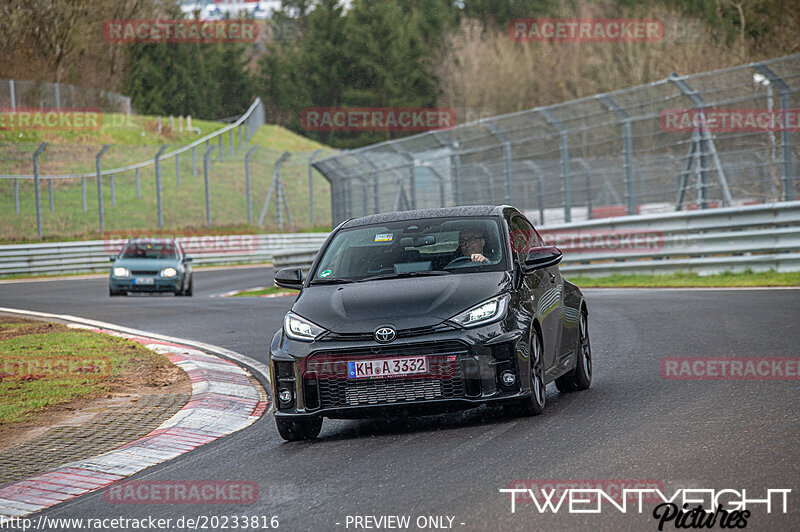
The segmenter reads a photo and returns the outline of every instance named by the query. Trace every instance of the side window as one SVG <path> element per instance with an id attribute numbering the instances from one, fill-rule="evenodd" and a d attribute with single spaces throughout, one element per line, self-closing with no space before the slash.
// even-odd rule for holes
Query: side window
<path id="1" fill-rule="evenodd" d="M 510 234 L 512 250 L 519 261 L 523 260 L 529 249 L 533 247 L 543 246 L 543 243 L 541 238 L 530 223 L 520 216 L 514 216 L 511 221 L 510 226 Z"/>

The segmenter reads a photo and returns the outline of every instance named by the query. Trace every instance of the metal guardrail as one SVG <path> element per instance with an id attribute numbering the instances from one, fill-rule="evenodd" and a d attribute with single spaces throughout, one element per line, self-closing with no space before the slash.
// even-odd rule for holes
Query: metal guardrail
<path id="1" fill-rule="evenodd" d="M 620 273 L 656 274 L 689 271 L 705 274 L 750 269 L 754 271 L 800 271 L 800 201 L 732 208 L 633 216 L 542 227 L 541 232 L 546 241 L 561 246 L 565 255 L 560 269 L 566 274 L 598 276 Z M 328 233 L 298 233 L 253 235 L 177 237 L 195 260 L 196 265 L 272 262 L 275 267 L 299 267 L 307 271 Z M 49 274 L 106 271 L 109 266 L 108 256 L 118 251 L 125 240 L 110 239 L 93 241 L 0 246 L 0 275 L 27 274 Z"/>
<path id="2" fill-rule="evenodd" d="M 561 265 L 562 272 L 573 275 L 601 276 L 618 273 L 660 274 L 687 271 L 708 274 L 749 269 L 756 271 L 800 271 L 800 201 L 688 212 L 633 216 L 543 227 L 540 232 L 548 243 L 561 245 L 565 255 Z M 316 256 L 315 250 L 283 251 L 279 264 L 276 256 L 275 267 L 300 267 L 307 271 Z"/>
<path id="3" fill-rule="evenodd" d="M 91 241 L 50 243 L 0 246 L 0 276 L 13 275 L 35 275 L 104 272 L 110 268 L 109 255 L 118 253 L 125 240 L 121 239 L 108 239 Z M 325 233 L 297 233 L 293 234 L 275 234 L 220 236 L 197 236 L 176 238 L 187 250 L 187 255 L 194 257 L 193 265 L 219 265 L 243 263 L 260 263 L 272 261 L 275 254 L 282 250 L 319 248 L 329 234 Z"/>
<path id="4" fill-rule="evenodd" d="M 757 271 L 775 270 L 781 272 L 800 271 L 800 201 L 688 212 L 632 216 L 620 218 L 550 226 L 543 228 L 542 233 L 544 240 L 563 247 L 564 258 L 561 268 L 563 272 L 575 275 L 599 276 L 614 274 L 663 274 L 688 271 L 704 274 L 750 270 Z M 627 238 L 628 246 L 622 244 Z"/>

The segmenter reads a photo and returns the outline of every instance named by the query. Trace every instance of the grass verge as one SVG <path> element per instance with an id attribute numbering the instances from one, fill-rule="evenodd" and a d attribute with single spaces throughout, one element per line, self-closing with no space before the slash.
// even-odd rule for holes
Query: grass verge
<path id="1" fill-rule="evenodd" d="M 296 295 L 298 291 L 294 290 L 290 290 L 275 286 L 262 289 L 245 291 L 234 294 L 233 297 L 259 297 L 263 296 L 292 295 Z"/>
<path id="2" fill-rule="evenodd" d="M 83 399 L 89 399 L 133 386 L 164 386 L 164 375 L 172 370 L 171 363 L 163 356 L 130 341 L 104 334 L 78 329 L 71 329 L 63 325 L 10 317 L 0 316 L 0 428 L 14 424 L 30 421 L 57 406 Z"/>
<path id="3" fill-rule="evenodd" d="M 666 275 L 627 275 L 619 274 L 601 277 L 565 276 L 571 282 L 583 288 L 606 287 L 751 287 L 771 287 L 800 286 L 800 272 L 779 273 L 774 271 L 762 272 L 745 271 L 741 273 L 735 273 L 727 272 L 719 274 L 701 276 L 695 273 L 678 273 Z"/>

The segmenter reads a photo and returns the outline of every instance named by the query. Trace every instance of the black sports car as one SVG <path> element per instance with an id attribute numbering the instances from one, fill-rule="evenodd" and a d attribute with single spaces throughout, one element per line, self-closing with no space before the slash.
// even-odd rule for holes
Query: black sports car
<path id="1" fill-rule="evenodd" d="M 529 221 L 511 206 L 475 206 L 387 213 L 347 220 L 336 227 L 321 248 L 305 280 L 299 267 L 279 270 L 274 279 L 280 287 L 302 289 L 281 329 L 273 338 L 270 349 L 270 366 L 277 427 L 282 437 L 290 441 L 313 438 L 319 434 L 323 418 L 375 417 L 397 409 L 407 413 L 428 413 L 497 402 L 530 416 L 541 413 L 545 406 L 545 386 L 553 380 L 560 391 L 584 390 L 591 385 L 592 369 L 586 302 L 579 288 L 563 279 L 557 266 L 562 256 L 557 247 L 547 246 Z"/>

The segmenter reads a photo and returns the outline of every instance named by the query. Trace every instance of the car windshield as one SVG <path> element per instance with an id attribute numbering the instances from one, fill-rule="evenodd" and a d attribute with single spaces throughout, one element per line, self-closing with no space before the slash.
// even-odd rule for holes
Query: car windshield
<path id="1" fill-rule="evenodd" d="M 312 284 L 319 284 L 343 280 L 362 281 L 387 278 L 432 275 L 463 274 L 490 271 L 503 271 L 506 267 L 505 248 L 502 244 L 500 224 L 496 218 L 453 218 L 419 219 L 342 229 L 334 237 L 312 275 Z"/>
<path id="2" fill-rule="evenodd" d="M 130 259 L 178 259 L 178 251 L 175 243 L 135 242 L 127 244 L 120 255 L 121 258 Z"/>

